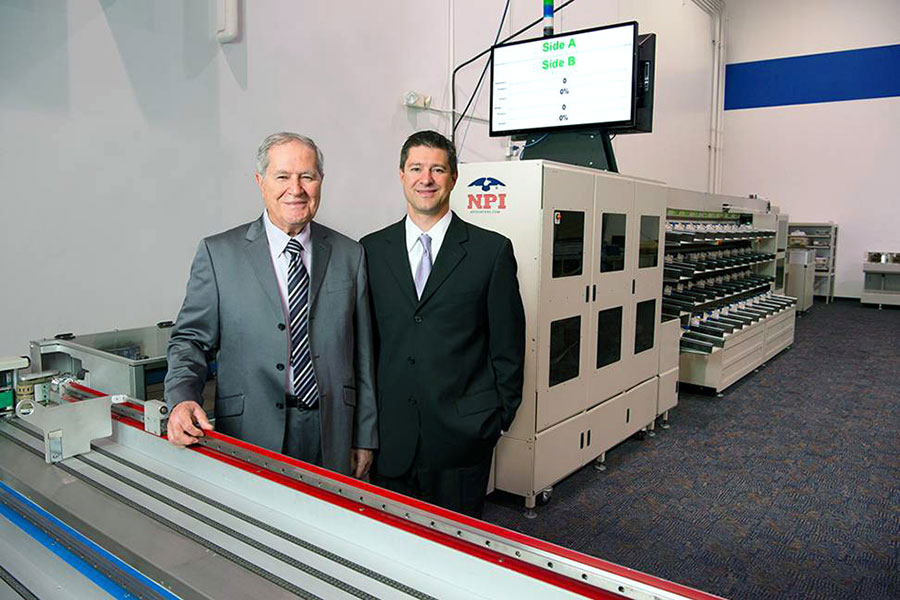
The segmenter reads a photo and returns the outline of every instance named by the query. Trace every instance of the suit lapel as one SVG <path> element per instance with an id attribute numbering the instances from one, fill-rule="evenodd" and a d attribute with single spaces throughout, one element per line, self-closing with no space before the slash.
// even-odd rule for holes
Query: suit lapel
<path id="1" fill-rule="evenodd" d="M 283 314 L 284 310 L 282 304 L 270 251 L 262 220 L 262 217 L 250 224 L 245 238 L 248 242 L 246 250 L 251 267 L 260 284 L 270 301 L 273 309 L 279 314 Z"/>
<path id="2" fill-rule="evenodd" d="M 309 305 L 313 306 L 323 282 L 332 250 L 330 241 L 328 231 L 310 221 L 310 237 L 313 247 L 312 272 L 310 278 L 310 288 Z"/>
<path id="3" fill-rule="evenodd" d="M 465 256 L 466 252 L 462 244 L 468 240 L 468 233 L 465 225 L 454 213 L 439 252 L 427 281 L 419 303 L 421 307 L 436 291 L 456 268 Z"/>
<path id="4" fill-rule="evenodd" d="M 386 255 L 386 261 L 401 290 L 401 295 L 408 299 L 414 304 L 416 303 L 415 285 L 409 264 L 409 257 L 406 245 L 405 222 L 402 220 L 387 231 L 384 239 Z"/>

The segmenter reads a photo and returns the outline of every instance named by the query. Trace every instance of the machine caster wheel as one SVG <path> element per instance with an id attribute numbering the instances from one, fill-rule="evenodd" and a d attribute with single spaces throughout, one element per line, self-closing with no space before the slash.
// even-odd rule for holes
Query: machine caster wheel
<path id="1" fill-rule="evenodd" d="M 542 491 L 535 497 L 537 506 L 546 506 L 550 501 L 552 497 L 552 489 L 547 489 Z"/>
<path id="2" fill-rule="evenodd" d="M 670 428 L 670 423 L 669 425 L 668 421 L 663 421 L 661 425 L 661 427 L 662 429 L 667 430 Z"/>
<path id="3" fill-rule="evenodd" d="M 635 438 L 641 441 L 644 441 L 647 437 L 647 432 L 645 431 L 640 431 L 635 434 Z"/>

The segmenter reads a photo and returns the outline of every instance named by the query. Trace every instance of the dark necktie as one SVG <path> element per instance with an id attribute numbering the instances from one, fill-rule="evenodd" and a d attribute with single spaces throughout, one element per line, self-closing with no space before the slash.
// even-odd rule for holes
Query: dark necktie
<path id="1" fill-rule="evenodd" d="M 303 249 L 298 240 L 291 238 L 285 250 L 290 254 L 288 273 L 288 303 L 290 320 L 292 389 L 300 404 L 311 409 L 317 405 L 319 396 L 311 358 L 308 330 L 309 294 L 309 275 L 301 258 Z"/>

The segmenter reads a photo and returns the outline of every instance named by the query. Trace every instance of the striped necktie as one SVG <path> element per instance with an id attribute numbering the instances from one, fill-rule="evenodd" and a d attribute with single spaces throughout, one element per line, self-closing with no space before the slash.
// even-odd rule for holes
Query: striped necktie
<path id="1" fill-rule="evenodd" d="M 292 388 L 300 404 L 308 408 L 313 408 L 317 405 L 319 396 L 311 358 L 308 330 L 309 294 L 309 275 L 301 258 L 303 249 L 298 240 L 291 238 L 285 250 L 290 254 L 288 273 L 288 304 L 290 320 L 291 354 L 291 378 Z"/>

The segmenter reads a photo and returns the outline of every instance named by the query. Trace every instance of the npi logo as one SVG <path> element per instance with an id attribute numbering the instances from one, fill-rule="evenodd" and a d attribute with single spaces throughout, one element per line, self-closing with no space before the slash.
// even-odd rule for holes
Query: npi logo
<path id="1" fill-rule="evenodd" d="M 480 189 L 482 193 L 475 193 L 472 189 L 468 194 L 468 211 L 489 212 L 498 212 L 506 209 L 507 194 L 499 192 L 496 188 L 506 187 L 504 183 L 492 177 L 482 177 L 471 182 L 467 188 L 473 188 Z"/>

